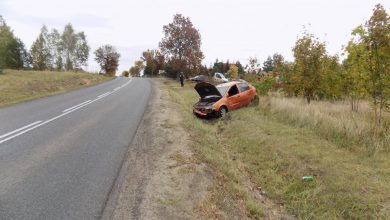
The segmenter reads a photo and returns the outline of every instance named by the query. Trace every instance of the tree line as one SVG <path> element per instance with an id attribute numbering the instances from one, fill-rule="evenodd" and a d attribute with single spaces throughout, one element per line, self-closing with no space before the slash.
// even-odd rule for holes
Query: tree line
<path id="1" fill-rule="evenodd" d="M 240 61 L 226 62 L 216 59 L 212 66 L 208 67 L 201 64 L 204 57 L 201 47 L 201 36 L 199 32 L 193 25 L 190 19 L 180 14 L 175 14 L 172 22 L 163 26 L 163 32 L 164 36 L 159 43 L 159 49 L 148 49 L 142 53 L 140 59 L 135 61 L 133 65 L 128 71 L 124 71 L 123 75 L 139 76 L 142 73 L 148 76 L 153 76 L 159 74 L 162 70 L 167 76 L 175 78 L 179 73 L 183 73 L 187 77 L 193 76 L 199 74 L 209 75 L 210 76 L 216 72 L 224 73 L 233 78 L 250 74 L 259 74 L 263 71 L 269 72 L 273 70 L 275 66 L 284 61 L 283 55 L 275 54 L 264 62 L 264 67 L 260 69 L 260 63 L 256 57 L 249 58 L 249 63 L 245 66 L 240 63 Z"/>
<path id="2" fill-rule="evenodd" d="M 217 59 L 212 66 L 208 67 L 201 64 L 204 56 L 201 50 L 201 36 L 199 32 L 193 25 L 189 18 L 179 14 L 174 15 L 172 22 L 162 27 L 164 36 L 159 43 L 159 48 L 145 50 L 128 73 L 137 76 L 143 69 L 145 75 L 157 75 L 162 69 L 168 77 L 176 77 L 181 71 L 187 77 L 200 74 L 211 75 L 217 72 L 222 72 L 233 78 L 243 78 L 254 83 L 261 94 L 267 94 L 271 91 L 278 91 L 283 93 L 287 96 L 300 96 L 305 98 L 309 104 L 313 100 L 339 100 L 350 99 L 352 111 L 358 111 L 360 99 L 372 99 L 377 124 L 381 123 L 383 112 L 390 110 L 390 18 L 382 5 L 378 4 L 374 7 L 372 16 L 364 24 L 360 25 L 353 30 L 351 39 L 341 52 L 341 56 L 329 54 L 326 49 L 326 43 L 306 31 L 298 37 L 292 49 L 294 61 L 286 61 L 281 54 L 276 53 L 269 57 L 261 64 L 256 57 L 249 58 L 249 62 L 244 67 L 239 61 L 233 62 L 224 62 Z"/>
<path id="3" fill-rule="evenodd" d="M 0 15 L 0 72 L 3 69 L 23 69 L 67 71 L 82 71 L 87 64 L 90 53 L 90 47 L 88 44 L 86 35 L 83 31 L 77 32 L 71 23 L 66 24 L 62 32 L 54 28 L 49 31 L 47 27 L 43 25 L 38 36 L 31 46 L 30 50 L 27 50 L 24 43 L 14 34 L 10 26 L 8 26 L 4 18 Z M 94 52 L 96 61 L 101 65 L 101 73 L 109 75 L 114 75 L 118 67 L 120 55 L 112 45 L 103 45 Z"/>
<path id="4" fill-rule="evenodd" d="M 87 42 L 84 32 L 76 32 L 70 23 L 65 26 L 62 33 L 55 29 L 51 29 L 50 33 L 45 25 L 41 28 L 41 32 L 37 38 L 33 43 L 30 51 L 32 68 L 35 70 L 64 70 L 69 71 L 76 70 L 80 70 L 82 66 L 86 65 L 88 60 L 90 48 Z"/>
<path id="5" fill-rule="evenodd" d="M 377 128 L 382 122 L 383 111 L 390 111 L 390 18 L 383 6 L 379 4 L 373 9 L 373 13 L 369 20 L 353 29 L 351 33 L 352 37 L 342 51 L 343 60 L 337 55 L 330 55 L 326 50 L 326 44 L 307 32 L 298 38 L 293 48 L 294 62 L 286 62 L 282 57 L 271 59 L 265 62 L 273 64 L 271 71 L 258 81 L 269 84 L 268 91 L 277 90 L 284 92 L 288 96 L 300 96 L 305 97 L 308 103 L 314 99 L 342 100 L 347 99 L 351 100 L 351 111 L 359 111 L 359 101 L 363 99 L 367 99 L 371 100 L 375 116 L 375 123 Z"/>

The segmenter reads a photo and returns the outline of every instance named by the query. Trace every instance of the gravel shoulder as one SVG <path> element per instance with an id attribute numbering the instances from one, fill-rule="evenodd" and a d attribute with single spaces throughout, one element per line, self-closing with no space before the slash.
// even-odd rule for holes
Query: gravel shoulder
<path id="1" fill-rule="evenodd" d="M 205 164 L 196 160 L 189 146 L 189 135 L 182 126 L 182 119 L 177 109 L 177 104 L 172 101 L 167 90 L 163 89 L 161 81 L 152 80 L 154 89 L 147 110 L 130 147 L 126 158 L 103 214 L 103 219 L 200 219 L 199 206 L 207 196 L 208 188 L 212 185 L 213 179 L 212 174 Z"/>

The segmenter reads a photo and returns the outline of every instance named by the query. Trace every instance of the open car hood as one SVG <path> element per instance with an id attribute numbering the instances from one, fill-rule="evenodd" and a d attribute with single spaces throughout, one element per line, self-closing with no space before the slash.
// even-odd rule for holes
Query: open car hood
<path id="1" fill-rule="evenodd" d="M 209 83 L 205 82 L 201 82 L 201 83 L 196 84 L 194 88 L 198 93 L 201 98 L 203 98 L 207 96 L 213 95 L 218 96 L 222 96 L 218 90 L 215 86 Z"/>

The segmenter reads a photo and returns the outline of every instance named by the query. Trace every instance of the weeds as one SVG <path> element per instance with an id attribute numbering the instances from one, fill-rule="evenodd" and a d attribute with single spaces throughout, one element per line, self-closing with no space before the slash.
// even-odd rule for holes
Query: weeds
<path id="1" fill-rule="evenodd" d="M 370 146 L 371 115 L 369 106 L 363 105 L 358 113 L 350 113 L 348 104 L 336 103 L 314 102 L 310 105 L 304 104 L 302 100 L 277 97 L 264 97 L 260 99 L 260 106 L 243 108 L 229 113 L 229 117 L 218 120 L 200 120 L 192 115 L 191 108 L 198 96 L 189 85 L 183 88 L 175 87 L 168 83 L 166 85 L 172 98 L 178 103 L 186 127 L 191 135 L 193 149 L 198 160 L 206 162 L 223 181 L 221 186 L 212 201 L 221 210 L 227 201 L 233 200 L 236 207 L 242 207 L 250 218 L 262 218 L 265 209 L 248 186 L 260 188 L 266 192 L 266 196 L 277 204 L 282 203 L 289 213 L 303 219 L 388 219 L 390 215 L 389 201 L 390 195 L 390 161 L 389 152 L 383 151 L 388 145 L 389 133 L 384 132 L 381 140 L 375 146 Z M 302 181 L 302 176 L 312 175 L 315 181 L 309 182 Z M 369 147 L 379 149 L 381 153 L 371 154 L 367 151 Z M 384 131 L 389 129 L 384 125 Z"/>
<path id="2" fill-rule="evenodd" d="M 385 115 L 383 124 L 380 129 L 379 136 L 374 135 L 374 116 L 372 111 L 367 103 L 361 103 L 360 112 L 354 112 L 350 110 L 349 103 L 337 102 L 333 103 L 325 102 L 312 102 L 309 106 L 303 99 L 295 98 L 287 98 L 266 96 L 261 98 L 260 103 L 261 112 L 266 113 L 281 122 L 290 124 L 297 127 L 308 128 L 314 131 L 324 138 L 333 142 L 341 147 L 353 150 L 368 150 L 372 152 L 387 150 L 390 145 L 389 133 L 390 121 L 390 115 Z"/>

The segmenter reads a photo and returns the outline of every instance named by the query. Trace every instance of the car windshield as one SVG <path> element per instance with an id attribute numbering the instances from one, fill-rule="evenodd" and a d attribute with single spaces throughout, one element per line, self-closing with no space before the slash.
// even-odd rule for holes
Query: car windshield
<path id="1" fill-rule="evenodd" d="M 216 87 L 221 95 L 223 96 L 226 92 L 229 87 L 227 86 L 216 86 Z"/>

